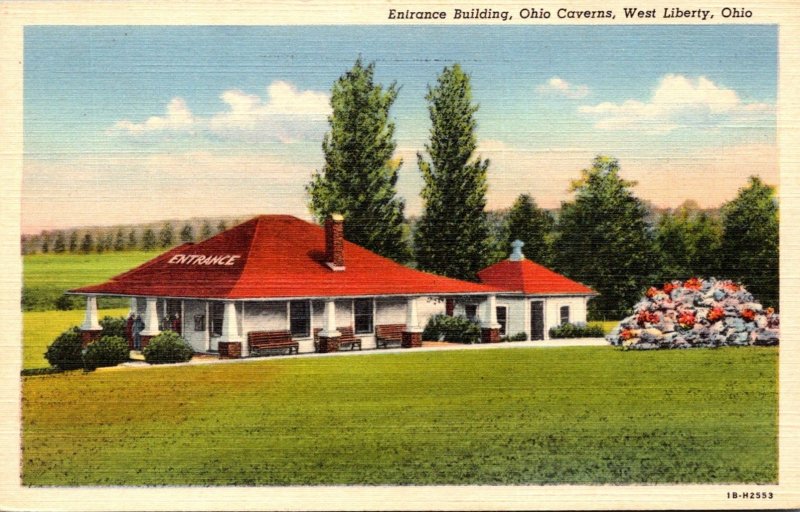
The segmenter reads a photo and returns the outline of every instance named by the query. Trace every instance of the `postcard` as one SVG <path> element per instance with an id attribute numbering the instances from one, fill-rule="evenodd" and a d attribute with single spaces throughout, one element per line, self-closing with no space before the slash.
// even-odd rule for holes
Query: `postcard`
<path id="1" fill-rule="evenodd" d="M 288 510 L 774 509 L 800 507 L 798 448 L 795 243 L 797 94 L 795 88 L 798 12 L 783 2 L 545 2 L 165 2 L 3 2 L 0 23 L 4 189 L 2 208 L 4 362 L 1 505 L 13 510 Z"/>

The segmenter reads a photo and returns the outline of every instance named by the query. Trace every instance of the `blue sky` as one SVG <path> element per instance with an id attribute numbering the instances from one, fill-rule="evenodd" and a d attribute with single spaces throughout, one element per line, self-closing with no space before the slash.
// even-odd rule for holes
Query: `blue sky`
<path id="1" fill-rule="evenodd" d="M 402 87 L 391 113 L 397 124 L 398 157 L 404 158 L 398 189 L 408 202 L 407 213 L 418 214 L 420 180 L 414 154 L 423 149 L 429 127 L 425 91 L 444 66 L 457 62 L 470 74 L 477 111 L 479 152 L 490 159 L 489 207 L 507 207 L 519 193 L 530 192 L 542 206 L 552 207 L 569 198 L 568 185 L 598 152 L 618 157 L 625 176 L 639 182 L 635 193 L 659 205 L 674 206 L 689 198 L 711 207 L 733 197 L 751 173 L 777 185 L 775 110 L 777 91 L 777 26 L 530 26 L 508 26 L 78 27 L 27 27 L 25 31 L 25 160 L 23 176 L 23 231 L 208 215 L 239 215 L 281 212 L 308 218 L 303 187 L 314 170 L 322 167 L 321 138 L 326 130 L 327 100 L 332 83 L 360 56 L 376 63 L 376 81 Z"/>

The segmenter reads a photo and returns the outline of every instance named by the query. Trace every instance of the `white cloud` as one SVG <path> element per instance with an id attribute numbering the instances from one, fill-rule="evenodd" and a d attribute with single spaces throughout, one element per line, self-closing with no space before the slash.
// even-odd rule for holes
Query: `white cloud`
<path id="1" fill-rule="evenodd" d="M 137 135 L 151 132 L 180 131 L 191 131 L 195 126 L 197 121 L 193 116 L 191 112 L 182 98 L 177 97 L 172 99 L 168 105 L 164 116 L 152 116 L 142 123 L 134 123 L 128 120 L 123 120 L 115 123 L 113 130 Z"/>
<path id="2" fill-rule="evenodd" d="M 774 114 L 774 106 L 763 103 L 746 103 L 739 96 L 736 91 L 719 86 L 704 76 L 693 79 L 681 75 L 669 74 L 663 77 L 653 93 L 649 102 L 630 100 L 619 103 L 605 102 L 594 105 L 586 105 L 579 107 L 578 112 L 595 118 L 595 127 L 606 130 L 642 130 L 653 133 L 666 132 L 688 127 L 707 129 L 720 127 L 726 124 L 732 125 L 746 123 L 750 125 L 763 123 Z"/>
<path id="3" fill-rule="evenodd" d="M 561 96 L 570 99 L 580 99 L 585 97 L 589 94 L 589 90 L 588 86 L 584 85 L 573 84 L 565 80 L 558 77 L 552 77 L 545 83 L 540 85 L 537 89 L 538 92 L 543 95 L 552 95 Z"/>
<path id="4" fill-rule="evenodd" d="M 172 98 L 163 116 L 154 116 L 141 123 L 124 120 L 115 123 L 109 133 L 137 136 L 148 134 L 202 134 L 225 138 L 250 141 L 276 140 L 287 143 L 321 137 L 330 108 L 328 94 L 310 90 L 300 91 L 291 83 L 284 81 L 275 81 L 268 86 L 264 98 L 238 90 L 226 90 L 219 97 L 228 109 L 203 117 L 194 116 L 182 98 Z"/>

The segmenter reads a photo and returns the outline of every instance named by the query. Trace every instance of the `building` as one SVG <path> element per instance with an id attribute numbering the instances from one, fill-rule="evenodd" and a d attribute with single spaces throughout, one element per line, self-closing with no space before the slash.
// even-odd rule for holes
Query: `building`
<path id="1" fill-rule="evenodd" d="M 565 323 L 579 323 L 586 322 L 588 300 L 598 294 L 590 288 L 567 278 L 527 259 L 522 252 L 523 242 L 517 240 L 512 244 L 513 250 L 509 258 L 477 272 L 481 283 L 506 291 L 496 293 L 496 318 L 501 327 L 499 333 L 502 337 L 524 332 L 528 340 L 542 340 L 549 339 L 549 329 Z M 463 315 L 470 318 L 478 315 L 480 304 L 471 297 L 463 297 L 452 302 L 448 309 L 457 315 Z"/>
<path id="2" fill-rule="evenodd" d="M 69 292 L 86 296 L 86 316 L 81 328 L 86 344 L 100 336 L 96 300 L 98 296 L 131 297 L 131 314 L 141 315 L 144 325 L 140 338 L 142 347 L 164 327 L 179 331 L 196 352 L 217 352 L 226 357 L 246 356 L 250 354 L 249 333 L 289 332 L 300 353 L 337 350 L 343 328 L 351 329 L 365 348 L 376 348 L 376 326 L 402 324 L 402 346 L 407 347 L 421 346 L 422 326 L 429 315 L 442 310 L 444 299 L 456 297 L 475 306 L 474 317 L 481 321 L 483 341 L 498 341 L 500 325 L 496 317 L 496 295 L 503 290 L 490 284 L 470 283 L 413 270 L 344 240 L 342 216 L 329 218 L 324 228 L 290 216 L 267 215 L 254 218 L 202 242 L 178 246 L 151 260 L 102 284 L 77 288 Z"/>

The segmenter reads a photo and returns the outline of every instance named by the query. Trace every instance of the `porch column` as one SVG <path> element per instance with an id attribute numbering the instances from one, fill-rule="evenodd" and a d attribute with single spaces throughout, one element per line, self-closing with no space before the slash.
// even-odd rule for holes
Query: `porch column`
<path id="1" fill-rule="evenodd" d="M 406 325 L 404 330 L 402 333 L 402 340 L 401 347 L 407 348 L 422 347 L 422 335 L 423 329 L 419 326 L 417 306 L 417 297 L 407 297 L 406 320 Z"/>
<path id="2" fill-rule="evenodd" d="M 146 297 L 146 307 L 144 317 L 144 329 L 140 332 L 141 340 L 141 347 L 143 348 L 147 346 L 151 338 L 160 334 L 158 313 L 157 308 L 157 298 L 153 297 Z"/>
<path id="3" fill-rule="evenodd" d="M 234 301 L 225 301 L 223 314 L 222 331 L 218 344 L 220 357 L 226 357 L 230 358 L 245 357 L 249 356 L 249 348 L 246 342 L 242 342 L 242 338 L 238 333 L 236 305 Z"/>
<path id="4" fill-rule="evenodd" d="M 99 323 L 96 302 L 96 296 L 92 295 L 86 295 L 86 307 L 84 320 L 80 327 L 81 333 L 82 345 L 85 346 L 100 338 L 102 333 L 102 328 Z"/>
<path id="5" fill-rule="evenodd" d="M 336 326 L 336 313 L 335 302 L 332 298 L 325 301 L 323 320 L 323 329 L 319 332 L 318 347 L 318 351 L 322 353 L 330 352 L 334 352 L 338 350 L 338 346 L 341 335 Z"/>
<path id="6" fill-rule="evenodd" d="M 496 307 L 496 295 L 493 294 L 488 296 L 484 303 L 486 309 L 481 326 L 481 343 L 498 343 L 500 340 L 500 325 L 497 320 Z"/>

